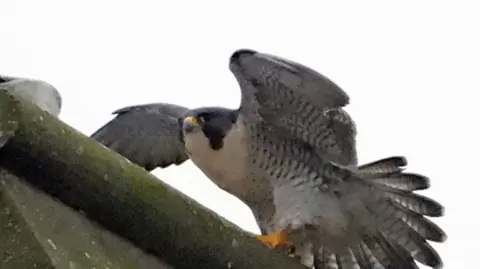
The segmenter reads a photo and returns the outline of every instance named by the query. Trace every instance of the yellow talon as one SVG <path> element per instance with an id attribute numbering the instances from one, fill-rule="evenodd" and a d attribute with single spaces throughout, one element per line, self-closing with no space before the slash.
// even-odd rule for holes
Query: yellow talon
<path id="1" fill-rule="evenodd" d="M 272 248 L 274 248 L 277 246 L 289 246 L 292 244 L 288 241 L 287 234 L 285 231 L 281 231 L 275 233 L 264 235 L 258 235 L 256 238 L 266 244 Z"/>

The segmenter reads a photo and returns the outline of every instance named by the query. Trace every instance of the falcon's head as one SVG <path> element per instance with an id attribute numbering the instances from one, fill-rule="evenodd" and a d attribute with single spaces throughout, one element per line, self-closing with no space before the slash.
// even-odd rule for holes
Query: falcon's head
<path id="1" fill-rule="evenodd" d="M 182 131 L 181 136 L 186 145 L 187 151 L 194 143 L 196 148 L 208 145 L 208 147 L 214 150 L 219 150 L 223 147 L 224 139 L 237 121 L 238 111 L 219 107 L 205 107 L 203 108 L 195 109 L 188 111 L 180 122 Z"/>

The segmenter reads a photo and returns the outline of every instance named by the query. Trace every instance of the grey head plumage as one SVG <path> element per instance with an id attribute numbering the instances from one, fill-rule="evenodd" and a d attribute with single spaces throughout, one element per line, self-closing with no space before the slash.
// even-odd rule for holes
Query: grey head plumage
<path id="1" fill-rule="evenodd" d="M 62 105 L 62 98 L 60 94 L 56 88 L 46 82 L 41 80 L 6 76 L 0 75 L 0 90 L 6 90 L 13 93 L 30 102 L 37 105 L 43 110 L 48 112 L 53 115 L 58 117 L 60 113 Z"/>
<path id="2" fill-rule="evenodd" d="M 192 122 L 182 120 L 182 125 L 183 129 L 182 136 L 187 135 L 193 131 L 197 130 L 202 132 L 205 137 L 209 140 L 210 147 L 214 150 L 220 150 L 223 146 L 223 140 L 230 130 L 232 125 L 236 123 L 238 116 L 238 110 L 235 110 L 222 107 L 203 107 L 201 108 L 193 109 L 187 112 L 184 118 L 192 117 L 196 124 L 192 124 Z"/>

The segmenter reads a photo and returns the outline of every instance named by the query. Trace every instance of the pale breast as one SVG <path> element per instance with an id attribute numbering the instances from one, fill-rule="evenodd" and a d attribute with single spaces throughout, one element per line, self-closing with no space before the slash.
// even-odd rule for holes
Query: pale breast
<path id="1" fill-rule="evenodd" d="M 215 151 L 210 147 L 208 138 L 201 132 L 190 134 L 185 138 L 185 146 L 190 158 L 195 165 L 201 169 L 203 173 L 219 187 L 240 199 L 250 207 L 259 225 L 264 229 L 269 225 L 274 213 L 273 197 L 272 189 L 270 185 L 270 181 L 266 180 L 251 161 L 248 144 L 248 139 L 245 134 L 243 124 L 237 122 L 224 139 L 223 147 L 219 150 Z"/>
<path id="2" fill-rule="evenodd" d="M 246 179 L 250 176 L 247 169 L 248 163 L 248 153 L 245 144 L 245 137 L 242 131 L 242 128 L 237 125 L 234 125 L 224 139 L 223 146 L 220 150 L 214 150 L 210 147 L 208 138 L 201 132 L 192 133 L 185 137 L 185 146 L 191 160 L 197 166 L 217 185 L 221 188 L 237 196 L 246 191 L 247 184 Z"/>

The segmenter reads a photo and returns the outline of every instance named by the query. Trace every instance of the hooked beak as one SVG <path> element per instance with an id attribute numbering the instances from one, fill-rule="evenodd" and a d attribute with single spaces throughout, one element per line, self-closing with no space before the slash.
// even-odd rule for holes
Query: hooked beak
<path id="1" fill-rule="evenodd" d="M 185 133 L 189 133 L 193 131 L 199 127 L 200 127 L 198 120 L 194 117 L 192 116 L 188 116 L 183 120 L 183 124 L 182 127 Z"/>

